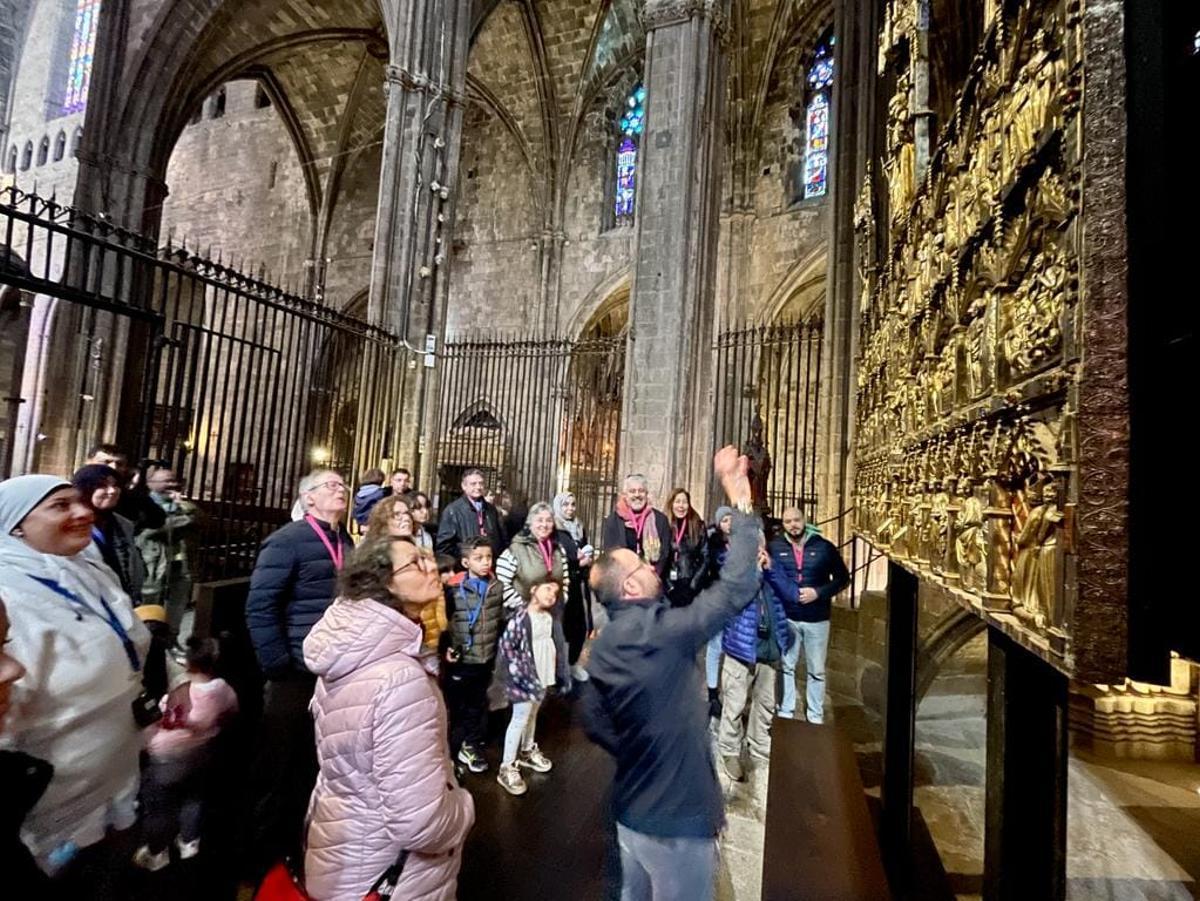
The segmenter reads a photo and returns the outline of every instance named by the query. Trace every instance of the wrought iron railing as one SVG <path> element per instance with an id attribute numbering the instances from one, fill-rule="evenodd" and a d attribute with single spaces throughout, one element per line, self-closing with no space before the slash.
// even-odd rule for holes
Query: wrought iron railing
<path id="1" fill-rule="evenodd" d="M 352 478 L 358 469 L 388 462 L 393 423 L 408 371 L 403 343 L 389 332 L 237 268 L 170 244 L 159 248 L 143 235 L 11 186 L 0 191 L 0 282 L 23 292 L 28 317 L 36 311 L 52 335 L 46 345 L 50 359 L 38 359 L 34 343 L 13 350 L 22 356 L 6 389 L 14 396 L 22 389 L 21 370 L 32 365 L 47 369 L 41 404 L 28 397 L 13 405 L 4 438 L 10 446 L 18 427 L 47 437 L 13 464 L 19 470 L 52 468 L 65 474 L 79 461 L 83 444 L 109 438 L 139 457 L 165 461 L 177 470 L 203 514 L 200 568 L 205 579 L 247 572 L 261 537 L 287 518 L 301 474 L 314 466 L 330 466 Z M 103 401 L 118 410 L 116 434 L 102 434 L 98 418 L 84 415 Z M 80 334 L 95 351 L 84 363 L 62 352 Z M 18 421 L 38 407 L 42 421 Z M 61 435 L 81 436 L 71 445 Z M 86 379 L 74 370 L 87 365 Z"/>

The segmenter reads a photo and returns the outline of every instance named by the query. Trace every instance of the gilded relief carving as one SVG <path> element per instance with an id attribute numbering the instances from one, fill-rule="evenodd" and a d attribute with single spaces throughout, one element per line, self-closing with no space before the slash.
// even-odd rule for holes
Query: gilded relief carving
<path id="1" fill-rule="evenodd" d="M 1059 3 L 986 4 L 987 29 L 954 114 L 939 133 L 926 180 L 913 181 L 912 97 L 908 53 L 916 7 L 912 0 L 889 2 L 879 48 L 880 72 L 894 75 L 881 170 L 887 196 L 874 197 L 867 177 L 853 211 L 861 249 L 876 247 L 876 228 L 885 228 L 887 252 L 878 260 L 861 253 L 862 308 L 856 433 L 858 530 L 899 561 L 963 594 L 965 602 L 1010 620 L 1057 654 L 1065 653 L 1070 628 L 1072 588 L 1067 584 L 1077 460 L 1072 387 L 1078 356 L 1071 325 L 1078 308 L 1078 212 L 1077 105 L 1071 104 L 1079 74 L 1067 17 Z"/>

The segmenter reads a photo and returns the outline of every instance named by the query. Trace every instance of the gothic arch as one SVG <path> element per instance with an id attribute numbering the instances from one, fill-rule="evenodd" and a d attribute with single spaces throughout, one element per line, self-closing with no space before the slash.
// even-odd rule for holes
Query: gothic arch
<path id="1" fill-rule="evenodd" d="M 566 324 L 564 333 L 568 338 L 577 339 L 583 336 L 591 326 L 597 322 L 607 313 L 622 304 L 628 306 L 632 287 L 632 266 L 626 265 L 604 279 L 593 288 L 578 306 Z"/>
<path id="2" fill-rule="evenodd" d="M 928 691 L 943 666 L 964 646 L 986 628 L 984 621 L 965 609 L 955 609 L 941 619 L 919 647 L 917 658 L 916 699 L 918 704 Z"/>
<path id="3" fill-rule="evenodd" d="M 814 321 L 823 317 L 827 263 L 827 249 L 822 246 L 794 264 L 768 297 L 760 312 L 757 324 L 768 325 L 776 322 L 787 314 L 805 321 Z"/>

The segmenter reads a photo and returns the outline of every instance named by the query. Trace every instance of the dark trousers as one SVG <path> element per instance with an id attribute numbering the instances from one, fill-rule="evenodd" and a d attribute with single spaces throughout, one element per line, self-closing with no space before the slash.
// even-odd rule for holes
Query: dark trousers
<path id="1" fill-rule="evenodd" d="M 449 719 L 449 733 L 451 753 L 455 755 L 464 743 L 481 749 L 486 741 L 486 732 L 488 717 L 488 689 L 492 678 L 493 664 L 454 663 L 445 665 L 443 684 Z"/>
<path id="2" fill-rule="evenodd" d="M 201 748 L 180 757 L 156 760 L 152 758 L 142 773 L 141 798 L 143 841 L 154 854 L 163 851 L 177 834 L 184 843 L 196 840 L 200 835 L 210 758 L 209 748 Z"/>
<path id="3" fill-rule="evenodd" d="M 308 805 L 318 772 L 313 723 L 308 707 L 317 679 L 313 674 L 296 672 L 284 678 L 268 682 L 264 691 L 264 705 L 255 751 L 252 819 L 248 849 L 254 858 L 251 863 L 254 875 L 261 876 L 276 861 L 288 856 L 300 864 L 304 845 L 304 828 Z"/>

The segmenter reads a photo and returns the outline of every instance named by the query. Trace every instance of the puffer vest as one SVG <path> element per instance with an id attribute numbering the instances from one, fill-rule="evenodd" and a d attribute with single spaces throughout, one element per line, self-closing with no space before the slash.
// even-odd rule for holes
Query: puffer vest
<path id="1" fill-rule="evenodd" d="M 523 532 L 514 538 L 509 548 L 518 565 L 513 580 L 513 586 L 525 601 L 529 600 L 533 586 L 547 578 L 546 566 L 535 539 L 527 532 Z M 567 565 L 565 553 L 559 543 L 553 542 L 553 566 L 549 575 L 565 589 L 567 585 Z M 562 603 L 554 607 L 555 616 L 561 615 Z"/>
<path id="2" fill-rule="evenodd" d="M 495 656 L 500 631 L 503 625 L 503 593 L 501 584 L 493 579 L 489 584 L 486 595 L 481 601 L 475 593 L 466 589 L 465 584 L 461 584 L 453 589 L 453 614 L 450 623 L 453 639 L 453 646 L 458 653 L 460 662 L 470 664 L 490 664 Z M 471 624 L 471 611 L 481 603 L 473 628 Z"/>

